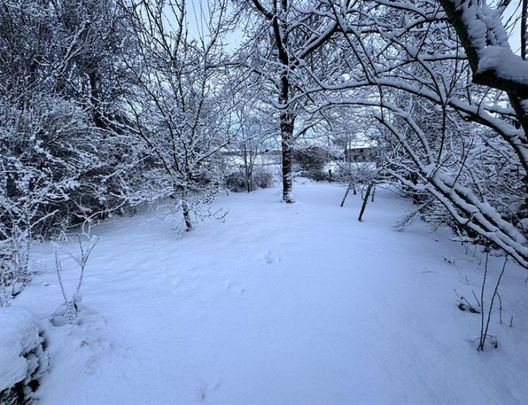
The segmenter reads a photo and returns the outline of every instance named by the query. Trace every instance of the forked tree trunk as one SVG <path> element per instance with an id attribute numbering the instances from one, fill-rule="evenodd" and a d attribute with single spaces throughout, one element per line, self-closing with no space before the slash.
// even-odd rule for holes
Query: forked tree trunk
<path id="1" fill-rule="evenodd" d="M 282 176 L 283 190 L 282 201 L 286 203 L 293 203 L 294 199 L 292 195 L 293 183 L 292 175 L 293 153 L 292 143 L 293 141 L 294 119 L 290 113 L 281 113 L 280 120 L 281 137 L 282 157 Z"/>

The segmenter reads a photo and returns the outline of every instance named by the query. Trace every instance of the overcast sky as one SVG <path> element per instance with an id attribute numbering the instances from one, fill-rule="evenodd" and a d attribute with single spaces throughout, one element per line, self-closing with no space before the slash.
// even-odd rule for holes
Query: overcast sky
<path id="1" fill-rule="evenodd" d="M 206 0 L 187 0 L 187 24 L 190 36 L 197 38 L 204 29 L 204 26 L 208 20 L 210 11 Z M 242 32 L 236 30 L 226 36 L 225 41 L 228 49 L 233 50 L 237 48 L 242 43 Z"/>
<path id="2" fill-rule="evenodd" d="M 206 0 L 187 0 L 187 23 L 190 35 L 195 38 L 199 36 L 208 17 L 210 11 Z M 522 1 L 512 1 L 506 10 L 503 14 L 503 22 L 508 25 L 508 30 L 511 34 L 510 39 L 510 45 L 515 53 L 520 54 L 520 21 L 516 24 L 512 24 L 512 21 L 517 19 L 513 17 L 520 15 L 519 7 Z M 233 50 L 237 48 L 242 42 L 242 31 L 234 31 L 233 33 L 229 34 L 225 40 L 228 49 Z"/>
<path id="3" fill-rule="evenodd" d="M 509 5 L 505 11 L 502 16 L 503 23 L 508 26 L 508 32 L 511 32 L 510 39 L 510 45 L 512 49 L 515 53 L 520 54 L 520 18 L 517 17 L 520 15 L 520 11 L 519 7 L 522 2 L 523 1 L 520 0 L 516 1 L 512 1 Z M 518 21 L 515 25 L 511 23 L 516 20 Z"/>

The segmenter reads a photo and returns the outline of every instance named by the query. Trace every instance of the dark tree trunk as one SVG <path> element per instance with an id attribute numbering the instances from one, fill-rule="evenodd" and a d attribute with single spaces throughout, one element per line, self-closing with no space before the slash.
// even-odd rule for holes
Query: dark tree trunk
<path id="1" fill-rule="evenodd" d="M 347 197 L 351 188 L 352 188 L 352 184 L 349 184 L 347 188 L 344 196 L 340 205 L 340 207 L 343 207 L 345 203 Z"/>
<path id="2" fill-rule="evenodd" d="M 373 183 L 369 183 L 366 190 L 363 200 L 360 212 L 358 217 L 358 221 L 362 221 L 365 210 L 368 202 L 369 196 L 371 192 L 373 185 Z"/>
<path id="3" fill-rule="evenodd" d="M 106 129 L 106 125 L 103 119 L 100 108 L 100 102 L 98 86 L 99 80 L 97 73 L 94 69 L 89 73 L 90 91 L 90 101 L 92 112 L 92 116 L 96 127 L 102 129 Z"/>
<path id="4" fill-rule="evenodd" d="M 292 194 L 293 184 L 292 174 L 293 152 L 292 144 L 293 140 L 294 119 L 290 113 L 281 113 L 280 121 L 282 156 L 282 172 L 283 190 L 282 201 L 286 203 L 293 203 L 294 201 Z"/>
<path id="5" fill-rule="evenodd" d="M 190 210 L 188 204 L 187 197 L 188 193 L 186 189 L 185 188 L 182 192 L 182 196 L 181 203 L 183 215 L 186 227 L 186 231 L 189 232 L 193 230 L 193 228 L 190 214 Z"/>

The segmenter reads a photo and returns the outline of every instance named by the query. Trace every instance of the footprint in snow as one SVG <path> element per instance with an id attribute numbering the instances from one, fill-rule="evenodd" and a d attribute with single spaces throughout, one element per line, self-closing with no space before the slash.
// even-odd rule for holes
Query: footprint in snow
<path id="1" fill-rule="evenodd" d="M 215 391 L 220 387 L 220 383 L 216 383 L 214 386 L 210 387 L 206 384 L 201 382 L 198 386 L 199 399 L 203 401 L 205 401 L 210 393 L 214 392 Z"/>
<path id="2" fill-rule="evenodd" d="M 170 282 L 172 285 L 172 286 L 177 288 L 181 285 L 182 281 L 179 277 L 177 277 L 173 278 Z"/>
<path id="3" fill-rule="evenodd" d="M 268 264 L 272 264 L 278 262 L 280 262 L 280 257 L 276 256 L 270 251 L 267 251 L 269 252 L 265 255 L 264 259 L 267 265 Z"/>
<path id="4" fill-rule="evenodd" d="M 238 296 L 241 296 L 245 294 L 246 292 L 246 288 L 241 287 L 234 284 L 230 281 L 229 280 L 226 284 L 226 289 L 230 292 Z"/>

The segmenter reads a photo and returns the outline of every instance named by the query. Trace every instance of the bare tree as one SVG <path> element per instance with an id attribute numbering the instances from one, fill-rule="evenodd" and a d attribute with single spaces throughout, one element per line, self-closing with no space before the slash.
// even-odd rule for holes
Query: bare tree
<path id="1" fill-rule="evenodd" d="M 127 64 L 137 83 L 136 94 L 127 98 L 131 118 L 124 129 L 133 132 L 144 144 L 146 153 L 150 154 L 154 166 L 145 179 L 148 183 L 154 183 L 160 196 L 167 195 L 178 196 L 187 232 L 193 229 L 191 214 L 193 197 L 206 199 L 213 195 L 220 183 L 219 162 L 219 151 L 229 143 L 232 132 L 229 97 L 225 93 L 231 89 L 226 85 L 225 65 L 226 60 L 222 48 L 221 38 L 229 29 L 227 1 L 211 2 L 207 20 L 196 37 L 191 37 L 187 29 L 187 11 L 185 1 L 159 1 L 151 0 L 138 4 L 123 2 L 122 6 L 133 23 L 133 34 L 137 36 L 138 56 L 136 63 Z"/>
<path id="2" fill-rule="evenodd" d="M 281 138 L 282 160 L 283 202 L 290 203 L 294 202 L 292 191 L 292 165 L 294 140 L 300 133 L 309 129 L 302 124 L 302 129 L 295 134 L 296 121 L 303 107 L 304 83 L 303 72 L 306 64 L 312 65 L 312 70 L 316 70 L 316 65 L 320 65 L 324 60 L 315 56 L 339 32 L 337 22 L 326 17 L 330 10 L 328 2 L 289 0 L 252 0 L 240 4 L 255 18 L 247 53 L 247 65 L 258 75 L 264 77 L 265 81 L 270 84 L 269 91 L 271 97 L 277 97 L 273 104 L 277 111 Z M 345 13 L 351 1 L 345 1 L 339 8 Z"/>

